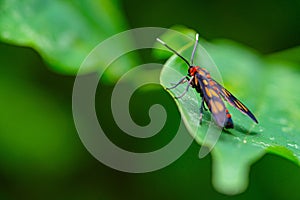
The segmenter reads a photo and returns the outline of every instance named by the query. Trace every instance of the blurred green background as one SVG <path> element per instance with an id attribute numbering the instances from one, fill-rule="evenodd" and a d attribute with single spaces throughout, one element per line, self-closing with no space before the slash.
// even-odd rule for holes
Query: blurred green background
<path id="1" fill-rule="evenodd" d="M 231 197 L 216 193 L 211 184 L 211 158 L 198 159 L 199 145 L 194 143 L 182 157 L 168 167 L 154 172 L 142 174 L 130 174 L 117 171 L 103 165 L 89 154 L 78 137 L 72 118 L 72 89 L 75 76 L 55 73 L 34 49 L 11 45 L 15 41 L 7 41 L 0 44 L 1 57 L 0 80 L 1 95 L 0 104 L 1 111 L 0 124 L 0 174 L 1 180 L 0 199 L 161 199 L 165 198 L 182 199 L 272 199 L 300 199 L 298 185 L 300 178 L 300 168 L 289 161 L 277 156 L 267 155 L 252 167 L 249 187 L 245 193 Z M 216 38 L 228 38 L 249 46 L 264 55 L 300 45 L 300 4 L 299 0 L 259 1 L 205 1 L 187 0 L 183 2 L 167 0 L 163 1 L 133 1 L 112 1 L 123 20 L 119 30 L 138 27 L 153 26 L 169 28 L 174 25 L 180 24 L 197 30 L 201 36 L 209 40 Z M 175 135 L 177 129 L 172 124 L 180 119 L 176 106 L 171 97 L 160 87 L 145 92 L 141 90 L 136 92 L 131 103 L 131 114 L 137 123 L 143 125 L 149 123 L 148 108 L 154 103 L 160 103 L 165 106 L 169 117 L 166 126 L 160 135 L 145 141 L 128 137 L 118 129 L 113 120 L 110 108 L 110 96 L 113 86 L 109 84 L 101 83 L 103 89 L 97 92 L 97 108 L 102 111 L 98 115 L 105 130 L 109 131 L 109 137 L 121 146 L 139 151 L 144 151 L 161 147 Z M 145 50 L 141 53 L 141 62 L 158 61 L 153 58 L 150 50 Z M 40 30 L 47 29 L 47 24 L 40 23 Z M 156 100 L 149 99 L 153 94 L 157 96 Z M 60 18 L 59 14 L 53 17 Z"/>

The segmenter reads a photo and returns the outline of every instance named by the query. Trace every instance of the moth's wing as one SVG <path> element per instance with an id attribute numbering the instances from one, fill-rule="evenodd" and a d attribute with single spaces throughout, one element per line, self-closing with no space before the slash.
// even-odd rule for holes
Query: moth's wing
<path id="1" fill-rule="evenodd" d="M 232 94 L 226 89 L 217 82 L 213 80 L 211 80 L 215 83 L 211 83 L 217 87 L 215 87 L 223 98 L 231 105 L 234 107 L 235 107 L 243 113 L 251 118 L 254 122 L 258 123 L 258 122 L 253 113 L 241 102 Z"/>
<path id="2" fill-rule="evenodd" d="M 195 80 L 201 87 L 203 95 L 204 100 L 212 115 L 216 123 L 221 127 L 226 127 L 227 118 L 226 117 L 226 107 L 221 97 L 220 97 L 219 93 L 214 87 L 209 84 L 210 79 L 207 78 L 198 74 L 194 77 L 198 80 Z"/>

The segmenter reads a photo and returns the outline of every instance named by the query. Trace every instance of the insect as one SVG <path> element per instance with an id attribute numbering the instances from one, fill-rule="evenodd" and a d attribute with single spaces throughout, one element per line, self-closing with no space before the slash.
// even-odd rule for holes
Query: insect
<path id="1" fill-rule="evenodd" d="M 233 121 L 230 114 L 223 101 L 224 100 L 228 102 L 232 106 L 236 108 L 244 114 L 250 117 L 254 122 L 259 123 L 255 117 L 249 109 L 233 95 L 221 85 L 212 78 L 210 74 L 205 68 L 198 66 L 194 66 L 193 63 L 195 53 L 198 43 L 200 35 L 196 34 L 196 41 L 194 45 L 191 57 L 190 62 L 189 62 L 182 56 L 176 51 L 169 46 L 164 42 L 157 37 L 157 41 L 159 42 L 178 56 L 188 65 L 188 74 L 180 79 L 180 81 L 167 89 L 170 90 L 175 88 L 181 84 L 188 82 L 188 84 L 186 88 L 182 94 L 175 98 L 180 98 L 184 96 L 188 91 L 189 87 L 195 88 L 202 98 L 200 108 L 200 125 L 202 122 L 203 112 L 208 109 L 204 105 L 205 103 L 209 110 L 212 114 L 214 120 L 219 127 L 224 128 L 234 128 Z"/>

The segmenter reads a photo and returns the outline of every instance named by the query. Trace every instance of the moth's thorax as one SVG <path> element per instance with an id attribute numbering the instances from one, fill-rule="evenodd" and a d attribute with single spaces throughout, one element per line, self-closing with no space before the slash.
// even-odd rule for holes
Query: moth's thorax
<path id="1" fill-rule="evenodd" d="M 198 66 L 190 66 L 188 70 L 188 74 L 191 76 L 194 76 L 197 72 L 200 67 Z"/>
<path id="2" fill-rule="evenodd" d="M 206 77 L 207 78 L 211 78 L 210 75 L 210 74 L 206 69 L 199 66 L 191 66 L 188 70 L 189 75 L 192 76 L 193 76 L 198 73 L 199 74 L 202 76 Z"/>

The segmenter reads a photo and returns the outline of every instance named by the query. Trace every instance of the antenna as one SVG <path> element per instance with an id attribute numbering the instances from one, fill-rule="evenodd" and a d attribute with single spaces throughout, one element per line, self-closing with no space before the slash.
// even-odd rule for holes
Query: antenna
<path id="1" fill-rule="evenodd" d="M 196 37 L 196 39 L 192 53 L 190 63 L 191 61 L 191 65 L 193 65 L 194 57 L 196 50 L 196 49 L 198 45 L 199 38 L 199 34 L 197 32 Z"/>
<path id="2" fill-rule="evenodd" d="M 189 62 L 182 56 L 180 54 L 170 47 L 164 42 L 158 38 L 156 38 L 156 40 L 166 47 L 173 52 L 178 56 L 190 67 L 191 66 Z"/>

